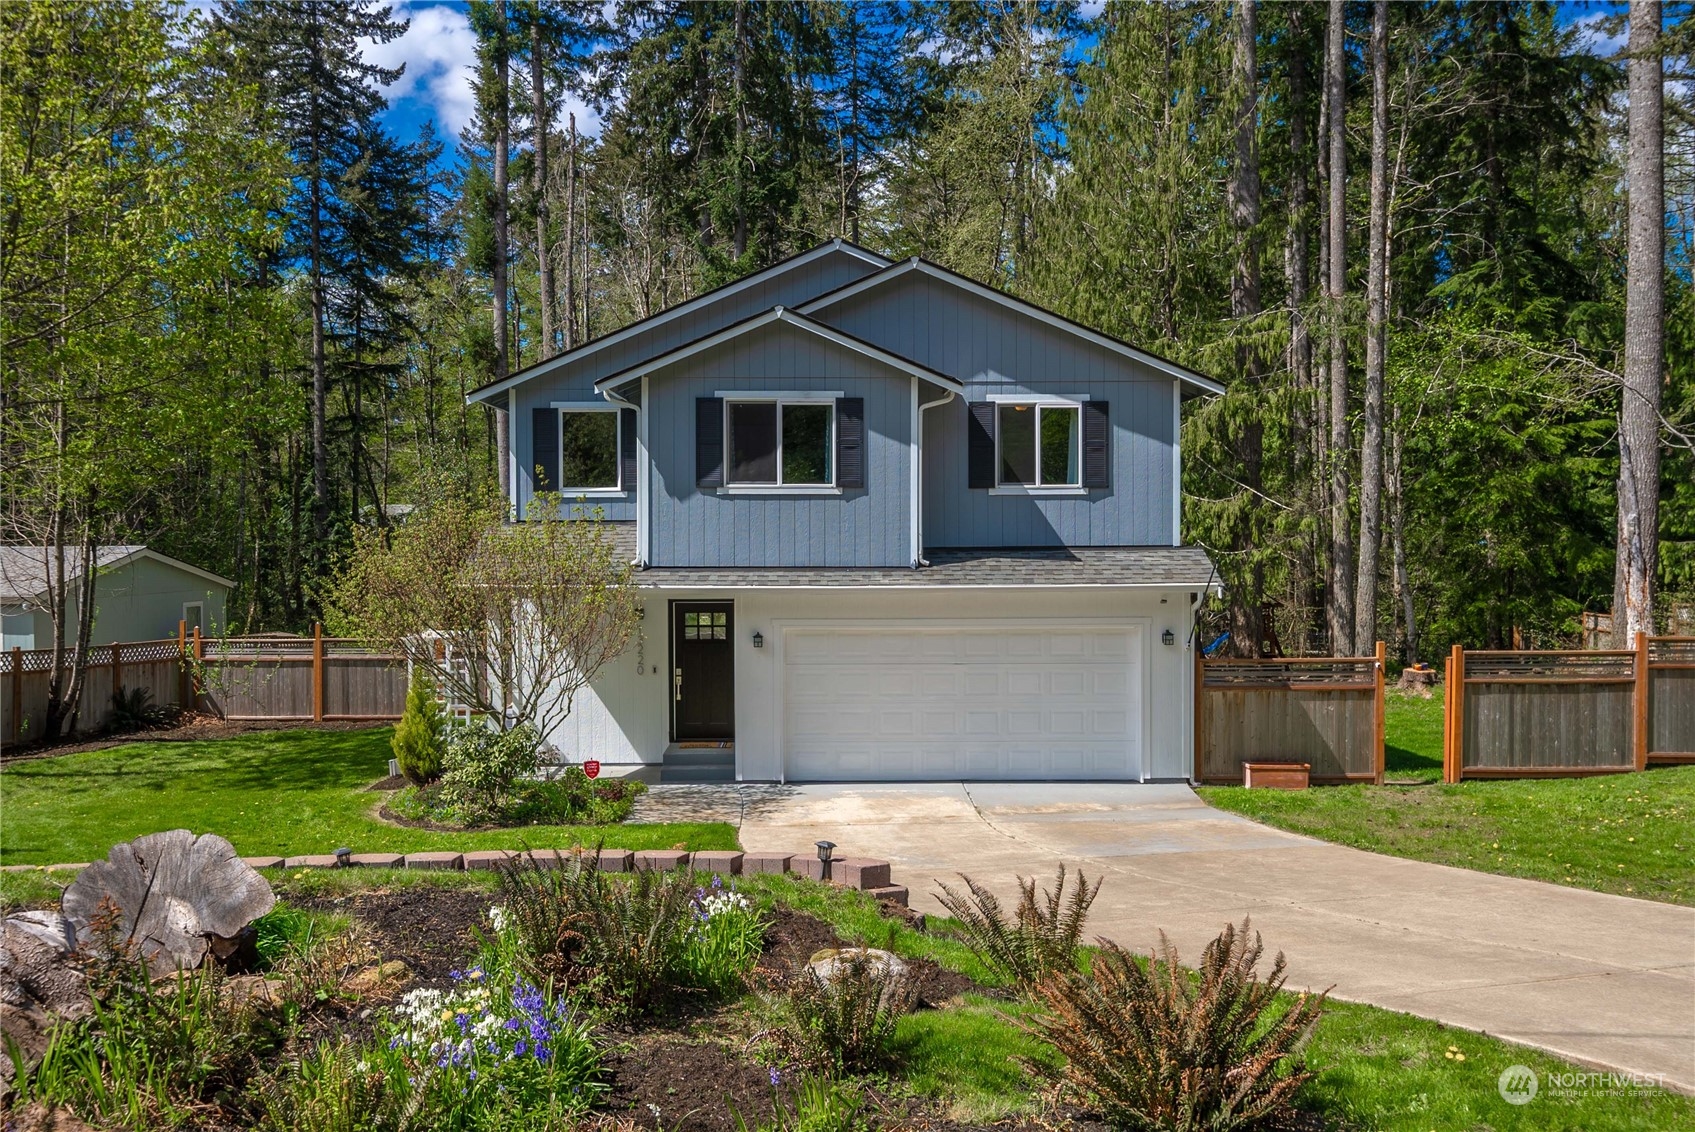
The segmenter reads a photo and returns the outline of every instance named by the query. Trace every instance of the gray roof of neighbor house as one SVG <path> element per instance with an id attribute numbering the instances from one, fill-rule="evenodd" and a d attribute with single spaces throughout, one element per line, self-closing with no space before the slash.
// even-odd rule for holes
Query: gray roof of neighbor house
<path id="1" fill-rule="evenodd" d="M 656 588 L 973 587 L 1064 586 L 1174 588 L 1204 589 L 1218 582 L 1214 567 L 1204 548 L 1192 546 L 1124 546 L 1112 547 L 994 548 L 954 548 L 926 550 L 929 566 L 801 568 L 769 567 L 653 567 L 636 573 L 637 585 Z M 634 523 L 610 522 L 604 525 L 623 559 L 635 559 Z"/>
<path id="2" fill-rule="evenodd" d="M 33 599 L 46 593 L 51 575 L 56 571 L 57 547 L 28 545 L 0 545 L 0 600 L 13 601 Z M 102 570 L 139 558 L 149 558 L 226 587 L 234 587 L 233 581 L 150 549 L 143 545 L 106 544 L 95 547 L 96 568 Z M 66 581 L 80 574 L 80 548 L 66 545 L 63 549 Z"/>

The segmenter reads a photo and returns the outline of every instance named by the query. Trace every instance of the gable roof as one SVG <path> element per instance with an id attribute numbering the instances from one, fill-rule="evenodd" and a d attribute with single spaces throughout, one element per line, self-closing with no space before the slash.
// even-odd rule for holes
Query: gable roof
<path id="1" fill-rule="evenodd" d="M 918 257 L 914 257 L 825 293 L 800 305 L 800 312 L 810 315 L 835 304 L 914 273 L 952 285 L 984 299 L 1070 333 L 1178 379 L 1195 390 L 1213 394 L 1223 394 L 1226 388 L 1217 380 L 1029 302 L 989 287 Z"/>
<path id="2" fill-rule="evenodd" d="M 502 380 L 486 384 L 465 395 L 467 402 L 483 401 L 531 379 L 570 363 L 586 358 L 603 349 L 660 326 L 783 273 L 835 253 L 843 253 L 864 260 L 875 272 L 888 268 L 892 261 L 848 241 L 838 238 L 774 264 L 767 268 L 700 294 L 693 298 L 582 344 L 572 349 L 519 370 Z"/>
<path id="3" fill-rule="evenodd" d="M 57 548 L 28 545 L 0 546 L 0 599 L 11 601 L 35 599 L 47 592 L 50 565 Z M 233 589 L 235 582 L 140 545 L 109 544 L 97 546 L 95 556 L 96 570 L 101 571 L 143 559 L 154 560 L 215 584 Z M 79 548 L 67 546 L 64 550 L 67 582 L 79 574 Z"/>
<path id="4" fill-rule="evenodd" d="M 777 306 L 595 381 L 595 389 L 603 391 L 633 380 L 653 371 L 758 329 L 780 323 L 809 333 L 954 392 L 963 394 L 964 386 L 959 380 L 787 308 Z"/>

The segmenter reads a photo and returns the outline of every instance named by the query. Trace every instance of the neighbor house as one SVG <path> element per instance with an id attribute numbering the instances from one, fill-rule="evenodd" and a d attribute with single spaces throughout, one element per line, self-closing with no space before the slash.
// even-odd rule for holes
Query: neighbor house
<path id="1" fill-rule="evenodd" d="M 470 396 L 510 410 L 512 503 L 521 517 L 538 488 L 595 504 L 636 563 L 646 598 L 639 642 L 598 677 L 550 739 L 570 758 L 663 767 L 663 780 L 829 781 L 1186 779 L 1192 771 L 1192 609 L 1216 578 L 1204 551 L 1180 545 L 1180 410 L 1184 398 L 1223 391 L 1203 375 L 918 259 L 897 263 L 838 240 L 523 370 Z"/>
<path id="2" fill-rule="evenodd" d="M 176 638 L 180 622 L 209 634 L 225 624 L 225 604 L 234 582 L 140 545 L 104 545 L 97 547 L 93 622 L 90 640 L 91 645 Z M 0 615 L 3 619 L 4 647 L 30 649 L 52 647 L 53 625 L 49 605 L 49 580 L 57 574 L 57 550 L 49 546 L 0 546 Z M 76 624 L 80 549 L 64 547 L 66 587 L 72 596 L 68 604 L 68 625 Z"/>

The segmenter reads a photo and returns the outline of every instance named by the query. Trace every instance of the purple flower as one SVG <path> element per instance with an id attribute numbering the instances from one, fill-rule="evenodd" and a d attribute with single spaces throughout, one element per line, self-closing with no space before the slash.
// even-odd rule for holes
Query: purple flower
<path id="1" fill-rule="evenodd" d="M 775 1088 L 781 1084 L 782 1078 L 780 1070 L 773 1065 L 769 1070 L 769 1078 L 771 1086 Z"/>

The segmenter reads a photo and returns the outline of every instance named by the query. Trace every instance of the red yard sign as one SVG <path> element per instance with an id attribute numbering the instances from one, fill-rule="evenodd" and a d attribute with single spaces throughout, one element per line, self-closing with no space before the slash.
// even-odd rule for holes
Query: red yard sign
<path id="1" fill-rule="evenodd" d="M 591 779 L 597 778 L 600 771 L 600 764 L 598 760 L 590 759 L 583 762 L 583 770 L 587 777 Z"/>

